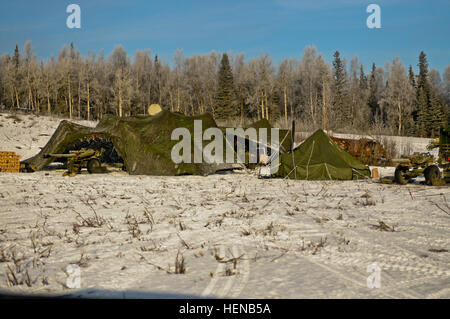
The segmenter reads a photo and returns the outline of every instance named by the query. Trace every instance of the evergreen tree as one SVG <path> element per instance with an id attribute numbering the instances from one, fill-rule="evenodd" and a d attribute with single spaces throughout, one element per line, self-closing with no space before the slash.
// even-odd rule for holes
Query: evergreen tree
<path id="1" fill-rule="evenodd" d="M 409 69 L 409 78 L 410 82 L 414 89 L 415 87 L 416 89 L 416 84 L 415 75 L 412 67 L 410 64 Z"/>
<path id="2" fill-rule="evenodd" d="M 377 115 L 380 111 L 377 94 L 378 89 L 375 75 L 376 71 L 376 66 L 374 62 L 372 65 L 372 69 L 369 82 L 369 92 L 368 105 L 370 112 L 370 123 L 374 124 Z"/>
<path id="3" fill-rule="evenodd" d="M 21 78 L 20 57 L 19 49 L 17 43 L 16 45 L 13 56 L 14 74 L 12 75 L 13 89 L 14 93 L 13 94 L 15 97 L 15 103 L 17 108 L 20 108 L 20 96 Z"/>
<path id="4" fill-rule="evenodd" d="M 436 93 L 429 82 L 428 73 L 428 64 L 426 56 L 423 50 L 419 56 L 419 74 L 417 84 L 417 108 L 418 114 L 417 119 L 418 123 L 416 124 L 417 134 L 424 137 L 434 137 L 438 136 L 440 127 L 445 125 L 446 114 L 445 113 L 443 104 L 438 98 Z"/>
<path id="5" fill-rule="evenodd" d="M 340 125 L 341 127 L 351 123 L 351 114 L 348 101 L 347 82 L 347 78 L 344 64 L 340 57 L 339 51 L 336 51 L 334 55 L 333 67 L 334 71 L 334 109 L 336 113 L 336 120 Z"/>
<path id="6" fill-rule="evenodd" d="M 75 51 L 73 42 L 71 42 L 70 45 L 70 57 L 73 61 L 75 58 Z"/>
<path id="7" fill-rule="evenodd" d="M 20 55 L 18 47 L 17 43 L 15 48 L 13 59 L 14 65 L 16 69 L 17 72 L 19 68 L 20 59 Z"/>
<path id="8" fill-rule="evenodd" d="M 152 94 L 154 97 L 153 99 L 155 103 L 160 104 L 161 104 L 162 99 L 161 84 L 161 66 L 158 57 L 158 55 L 155 55 L 154 64 L 155 79 L 154 79 L 156 83 L 154 83 L 154 93 Z"/>
<path id="9" fill-rule="evenodd" d="M 232 71 L 227 54 L 223 54 L 218 75 L 218 85 L 217 90 L 215 96 L 215 118 L 226 119 L 230 119 L 235 117 L 239 115 L 239 109 L 236 104 L 236 96 L 234 84 L 234 80 Z"/>
<path id="10" fill-rule="evenodd" d="M 442 127 L 445 125 L 444 114 L 444 110 L 440 100 L 436 97 L 436 93 L 432 92 L 430 98 L 430 103 L 428 115 L 428 120 L 430 127 L 429 132 L 431 137 L 435 137 L 439 136 L 440 131 L 440 127 Z"/>
<path id="11" fill-rule="evenodd" d="M 418 91 L 416 81 L 416 77 L 413 70 L 412 65 L 410 65 L 409 68 L 408 75 L 410 83 L 413 88 L 416 92 L 416 96 L 414 101 L 413 102 L 413 109 L 411 114 L 412 118 L 411 121 L 411 125 L 406 132 L 410 135 L 418 134 L 419 133 L 416 128 L 417 127 L 416 123 L 418 122 L 419 113 L 420 115 L 418 104 Z M 419 131 L 421 130 L 420 128 Z"/>
<path id="12" fill-rule="evenodd" d="M 360 90 L 366 90 L 368 87 L 368 82 L 367 77 L 364 72 L 364 68 L 362 64 L 361 63 L 360 69 L 359 86 Z"/>
<path id="13" fill-rule="evenodd" d="M 418 108 L 417 112 L 416 129 L 416 135 L 420 136 L 421 137 L 426 137 L 427 135 L 427 124 L 428 120 L 427 111 L 427 99 L 425 90 L 423 88 L 419 88 L 418 91 L 417 98 Z"/>
<path id="14" fill-rule="evenodd" d="M 270 99 L 270 118 L 272 122 L 279 120 L 281 116 L 280 106 L 281 102 L 281 97 L 278 91 L 279 90 L 275 90 L 271 96 Z"/>
<path id="15" fill-rule="evenodd" d="M 417 86 L 418 84 L 418 89 L 422 88 L 423 89 L 428 90 L 428 84 L 429 86 L 428 79 L 428 64 L 427 60 L 426 55 L 422 50 L 419 56 L 419 74 L 418 81 Z M 427 94 L 430 92 L 426 92 Z"/>

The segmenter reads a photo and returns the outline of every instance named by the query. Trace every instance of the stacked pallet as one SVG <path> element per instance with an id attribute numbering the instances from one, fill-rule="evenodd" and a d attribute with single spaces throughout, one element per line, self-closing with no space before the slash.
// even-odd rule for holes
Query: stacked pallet
<path id="1" fill-rule="evenodd" d="M 20 156 L 15 154 L 15 152 L 8 152 L 0 151 L 0 172 L 5 172 L 18 173 L 20 170 Z"/>

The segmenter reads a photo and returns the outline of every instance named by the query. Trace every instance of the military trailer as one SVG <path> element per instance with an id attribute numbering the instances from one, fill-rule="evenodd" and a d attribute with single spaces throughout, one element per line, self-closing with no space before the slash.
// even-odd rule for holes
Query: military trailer
<path id="1" fill-rule="evenodd" d="M 439 141 L 438 140 L 439 146 L 439 159 L 438 161 L 440 166 L 442 166 L 444 174 L 444 179 L 446 183 L 450 183 L 450 125 L 449 127 L 441 129 Z"/>
<path id="2" fill-rule="evenodd" d="M 99 150 L 89 149 L 85 149 L 83 148 L 79 150 L 73 150 L 66 154 L 44 154 L 44 158 L 66 159 L 68 171 L 64 174 L 66 175 L 73 176 L 81 172 L 82 168 L 86 168 L 90 174 L 104 172 L 105 168 L 101 166 L 100 158 L 101 158 L 105 150 L 103 148 Z"/>
<path id="3" fill-rule="evenodd" d="M 441 129 L 440 136 L 436 141 L 430 145 L 429 149 L 439 147 L 439 157 L 437 163 L 431 153 L 416 153 L 406 158 L 392 160 L 393 162 L 398 164 L 395 171 L 395 177 L 394 179 L 396 183 L 403 185 L 407 184 L 411 180 L 422 175 L 425 177 L 425 184 L 437 186 L 447 183 L 450 183 L 450 126 L 445 129 Z M 440 166 L 443 170 L 443 179 L 441 179 L 441 175 Z"/>

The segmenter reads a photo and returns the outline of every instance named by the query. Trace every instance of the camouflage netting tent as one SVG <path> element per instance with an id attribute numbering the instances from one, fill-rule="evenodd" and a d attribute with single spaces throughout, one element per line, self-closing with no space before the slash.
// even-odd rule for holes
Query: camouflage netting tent
<path id="1" fill-rule="evenodd" d="M 189 117 L 164 110 L 153 116 L 146 115 L 123 118 L 112 116 L 105 116 L 94 129 L 66 121 L 62 121 L 52 137 L 39 154 L 22 162 L 33 165 L 36 170 L 41 170 L 53 162 L 55 158 L 46 158 L 44 154 L 57 154 L 66 153 L 70 150 L 79 149 L 81 145 L 96 145 L 95 141 L 104 141 L 103 145 L 109 143 L 113 145 L 113 150 L 123 162 L 126 171 L 130 174 L 155 175 L 183 175 L 187 174 L 202 175 L 212 174 L 218 171 L 242 167 L 242 165 L 234 164 L 208 164 L 204 159 L 202 163 L 193 163 L 194 143 L 194 120 L 202 120 L 202 134 L 207 128 L 218 127 L 210 114 Z M 176 164 L 172 161 L 171 152 L 173 147 L 180 140 L 171 140 L 171 133 L 176 128 L 187 128 L 191 135 L 191 163 L 184 163 Z M 210 141 L 203 141 L 203 146 L 207 145 Z"/>
<path id="2" fill-rule="evenodd" d="M 314 180 L 346 180 L 370 178 L 370 171 L 369 167 L 361 163 L 340 147 L 325 133 L 321 130 L 318 130 L 306 140 L 297 148 L 292 153 L 280 154 L 279 170 L 275 174 L 276 177 L 284 177 L 293 179 Z"/>

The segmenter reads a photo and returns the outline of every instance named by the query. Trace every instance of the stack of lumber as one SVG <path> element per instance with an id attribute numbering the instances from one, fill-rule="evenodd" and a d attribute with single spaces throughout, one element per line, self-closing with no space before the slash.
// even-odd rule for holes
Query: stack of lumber
<path id="1" fill-rule="evenodd" d="M 15 152 L 10 152 L 0 151 L 0 172 L 5 172 L 18 173 L 20 170 L 20 157 L 18 154 L 17 156 Z"/>

